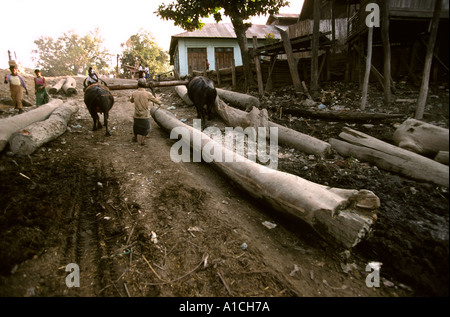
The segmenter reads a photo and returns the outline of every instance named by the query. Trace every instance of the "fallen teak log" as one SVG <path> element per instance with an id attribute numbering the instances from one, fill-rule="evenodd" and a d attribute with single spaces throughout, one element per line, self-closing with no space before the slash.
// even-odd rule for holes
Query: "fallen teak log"
<path id="1" fill-rule="evenodd" d="M 67 123 L 72 115 L 73 114 L 78 111 L 78 107 L 75 101 L 71 101 L 66 103 L 65 103 L 52 112 L 49 118 L 43 121 L 36 122 L 14 133 L 11 137 L 9 142 L 11 151 L 15 154 L 24 155 L 29 155 L 42 145 L 55 139 L 64 133 L 67 128 Z"/>
<path id="2" fill-rule="evenodd" d="M 420 154 L 430 156 L 435 156 L 440 151 L 449 151 L 449 129 L 443 128 L 411 118 L 409 118 L 402 123 L 396 130 L 393 135 L 393 140 L 395 144 L 404 149 Z"/>
<path id="3" fill-rule="evenodd" d="M 449 165 L 449 151 L 439 151 L 435 157 L 434 160 L 443 164 L 448 165 Z"/>
<path id="4" fill-rule="evenodd" d="M 70 96 L 76 94 L 77 94 L 76 86 L 76 82 L 74 78 L 70 77 L 67 77 L 62 87 L 63 91 L 65 92 L 66 96 Z"/>
<path id="5" fill-rule="evenodd" d="M 355 130 L 348 128 L 343 128 L 343 132 L 338 136 L 349 142 L 346 142 L 331 138 L 329 142 L 334 149 L 340 154 L 344 156 L 352 156 L 360 160 L 373 163 L 380 168 L 407 176 L 417 180 L 428 181 L 441 186 L 449 186 L 449 166 L 445 165 L 423 156 L 387 143 Z"/>
<path id="6" fill-rule="evenodd" d="M 178 153 L 181 145 L 182 149 L 192 147 L 194 153 L 200 153 L 204 161 L 211 162 L 215 167 L 254 197 L 268 203 L 276 210 L 293 215 L 310 225 L 319 235 L 328 240 L 339 244 L 347 248 L 351 248 L 367 237 L 376 218 L 376 210 L 380 204 L 379 199 L 372 191 L 332 188 L 311 182 L 294 175 L 274 170 L 256 163 L 233 152 L 212 139 L 202 132 L 184 124 L 168 111 L 160 108 L 151 107 L 151 115 L 158 125 L 171 133 L 171 138 L 177 138 L 181 133 L 182 139 L 175 143 L 171 150 L 171 159 L 173 153 Z M 234 159 L 229 161 L 230 156 Z"/>
<path id="7" fill-rule="evenodd" d="M 289 114 L 300 117 L 302 116 L 336 121 L 344 120 L 342 121 L 363 122 L 370 122 L 376 120 L 383 120 L 404 118 L 406 116 L 403 114 L 393 114 L 381 113 L 359 112 L 354 111 L 350 112 L 342 111 L 325 111 L 308 109 L 300 107 L 296 108 L 290 107 L 283 107 L 282 111 L 285 114 Z"/>
<path id="8" fill-rule="evenodd" d="M 320 156 L 325 156 L 331 151 L 331 146 L 329 143 L 299 132 L 285 127 L 270 121 L 268 121 L 268 128 L 275 127 L 278 129 L 278 141 L 279 143 L 299 150 L 307 154 L 312 154 Z M 216 98 L 215 111 L 224 121 L 228 125 L 235 127 L 241 127 L 244 129 L 250 126 L 254 126 L 254 122 L 251 118 L 251 114 L 247 112 L 229 106 L 220 98 Z M 175 90 L 178 94 L 187 104 L 186 99 L 191 102 L 187 94 L 187 90 L 185 86 L 180 86 Z"/>
<path id="9" fill-rule="evenodd" d="M 253 107 L 257 107 L 257 109 L 260 105 L 259 99 L 255 97 L 249 95 L 231 91 L 222 89 L 216 88 L 217 92 L 217 95 L 222 99 L 233 106 L 240 109 L 247 111 L 251 110 Z"/>
<path id="10" fill-rule="evenodd" d="M 189 81 L 148 81 L 146 82 L 146 86 L 147 88 L 154 87 L 169 87 L 182 85 L 186 85 Z M 117 84 L 108 84 L 108 88 L 111 90 L 119 90 L 132 89 L 136 89 L 138 88 L 137 81 L 136 82 Z"/>
<path id="11" fill-rule="evenodd" d="M 22 114 L 0 120 L 0 152 L 4 149 L 13 133 L 35 122 L 44 120 L 59 106 L 64 102 L 59 99 L 51 99 L 50 102 L 30 111 L 22 113 Z"/>
<path id="12" fill-rule="evenodd" d="M 64 84 L 66 80 L 66 78 L 62 78 L 56 82 L 56 84 L 49 88 L 49 93 L 52 94 L 57 94 L 60 90 Z"/>
<path id="13" fill-rule="evenodd" d="M 190 106 L 194 105 L 193 104 L 193 103 L 190 99 L 187 93 L 187 87 L 184 85 L 178 85 L 174 87 L 175 91 L 176 91 L 180 98 L 182 98 L 185 103 Z"/>

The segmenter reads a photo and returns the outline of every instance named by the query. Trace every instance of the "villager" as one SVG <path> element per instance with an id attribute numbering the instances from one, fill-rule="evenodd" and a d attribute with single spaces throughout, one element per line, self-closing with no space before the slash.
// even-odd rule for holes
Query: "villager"
<path id="1" fill-rule="evenodd" d="M 18 69 L 14 66 L 10 66 L 11 74 L 5 76 L 4 84 L 10 83 L 10 91 L 11 97 L 14 107 L 14 109 L 18 109 L 20 115 L 23 111 L 23 107 L 22 103 L 23 95 L 23 88 L 28 96 L 28 91 L 24 80 L 22 76 L 18 75 Z"/>
<path id="2" fill-rule="evenodd" d="M 36 76 L 34 79 L 35 85 L 36 105 L 39 106 L 48 103 L 50 98 L 47 92 L 46 85 L 47 87 L 45 77 L 41 76 L 41 72 L 38 68 L 35 71 Z"/>
<path id="3" fill-rule="evenodd" d="M 141 140 L 140 144 L 145 146 L 145 139 L 148 134 L 150 130 L 150 120 L 149 101 L 156 103 L 160 105 L 161 103 L 158 99 L 154 97 L 151 93 L 145 90 L 146 84 L 145 78 L 138 80 L 138 90 L 134 92 L 131 96 L 130 101 L 135 104 L 135 109 L 133 125 L 133 130 L 134 136 L 132 140 L 134 142 L 138 142 L 138 135 L 141 136 Z"/>

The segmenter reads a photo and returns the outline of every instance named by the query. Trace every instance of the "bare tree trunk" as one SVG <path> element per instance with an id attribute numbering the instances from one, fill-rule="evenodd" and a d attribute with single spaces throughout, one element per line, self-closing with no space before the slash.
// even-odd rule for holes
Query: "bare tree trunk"
<path id="1" fill-rule="evenodd" d="M 373 27 L 369 27 L 368 29 L 367 52 L 366 65 L 363 86 L 361 105 L 361 110 L 365 110 L 366 105 L 367 101 L 368 89 L 370 74 L 371 65 L 372 51 L 372 43 Z"/>
<path id="2" fill-rule="evenodd" d="M 314 19 L 311 52 L 311 82 L 310 86 L 311 94 L 313 98 L 317 97 L 318 91 L 318 79 L 319 75 L 318 70 L 319 70 L 318 65 L 319 43 L 320 20 L 320 16 L 321 2 L 323 1 L 314 1 L 314 6 L 313 19 Z"/>
<path id="3" fill-rule="evenodd" d="M 248 50 L 248 44 L 246 34 L 248 27 L 249 26 L 245 26 L 244 22 L 241 17 L 232 16 L 231 19 L 237 39 L 239 47 L 240 47 L 242 60 L 243 64 L 245 84 L 244 90 L 246 90 L 255 83 L 250 65 L 250 60 Z"/>
<path id="4" fill-rule="evenodd" d="M 415 115 L 415 119 L 422 119 L 427 99 L 429 83 L 430 72 L 433 58 L 433 54 L 438 30 L 440 16 L 442 4 L 442 0 L 435 0 L 435 4 L 434 13 L 431 23 L 431 29 L 429 41 L 427 47 L 424 69 L 423 70 L 422 82 L 419 95 L 416 112 Z"/>
<path id="5" fill-rule="evenodd" d="M 392 97 L 391 94 L 391 81 L 390 83 L 391 75 L 391 53 L 389 35 L 389 25 L 390 21 L 389 12 L 389 0 L 384 0 L 382 7 L 382 22 L 381 35 L 383 44 L 384 60 L 384 66 L 383 70 L 384 80 L 384 101 L 386 106 L 390 106 Z"/>

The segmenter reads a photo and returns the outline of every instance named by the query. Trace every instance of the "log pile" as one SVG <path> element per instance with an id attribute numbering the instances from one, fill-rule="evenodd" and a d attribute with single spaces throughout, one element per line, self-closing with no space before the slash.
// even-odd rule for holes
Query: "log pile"
<path id="1" fill-rule="evenodd" d="M 204 157 L 206 149 L 220 150 L 221 155 L 218 160 L 215 152 L 210 162 L 216 168 L 255 198 L 262 200 L 280 212 L 294 215 L 309 225 L 321 236 L 325 239 L 348 248 L 353 247 L 368 236 L 376 219 L 376 211 L 380 205 L 379 198 L 372 192 L 365 190 L 359 190 L 332 188 L 311 182 L 294 175 L 274 170 L 247 159 L 219 144 L 205 134 L 183 123 L 167 110 L 159 108 L 151 107 L 151 114 L 154 120 L 165 130 L 172 133 L 181 128 L 189 133 L 184 133 L 182 139 L 177 142 L 182 142 Z M 233 157 L 232 161 L 227 160 L 226 157 Z M 189 139 L 183 138 L 189 134 Z M 206 153 L 207 157 L 213 154 Z M 200 137 L 201 141 L 193 141 L 198 139 Z"/>
<path id="2" fill-rule="evenodd" d="M 49 117 L 52 112 L 64 102 L 59 99 L 51 99 L 48 103 L 30 111 L 11 117 L 6 118 L 0 120 L 0 151 L 3 151 L 13 133 L 35 122 L 44 120 Z"/>
<path id="3" fill-rule="evenodd" d="M 14 154 L 25 155 L 29 155 L 42 145 L 55 139 L 64 133 L 67 128 L 67 123 L 70 119 L 72 115 L 78 111 L 78 106 L 75 101 L 71 101 L 65 103 L 52 112 L 48 119 L 36 122 L 14 133 L 9 140 L 11 150 Z"/>
<path id="4" fill-rule="evenodd" d="M 312 154 L 320 156 L 327 156 L 331 150 L 331 146 L 329 143 L 299 132 L 285 127 L 270 121 L 267 121 L 268 128 L 275 127 L 278 129 L 278 142 L 285 145 L 299 150 L 307 154 Z M 255 120 L 250 119 L 254 114 L 228 106 L 221 98 L 216 98 L 215 111 L 228 126 L 247 128 L 245 127 L 255 126 Z M 253 107 L 254 101 L 243 94 L 230 91 L 228 91 L 227 96 L 235 95 L 229 98 L 235 101 L 233 102 L 245 108 L 250 106 L 256 109 L 256 107 Z M 176 90 L 181 99 L 190 101 L 187 95 L 187 90 L 185 86 L 178 86 Z"/>
<path id="5" fill-rule="evenodd" d="M 51 87 L 48 90 L 50 94 L 57 94 L 61 92 L 62 91 L 65 95 L 70 96 L 77 94 L 76 86 L 76 82 L 74 78 L 70 77 L 66 77 L 68 78 L 62 78 L 59 80 Z"/>
<path id="6" fill-rule="evenodd" d="M 355 130 L 345 127 L 339 137 L 346 141 L 331 138 L 329 142 L 333 148 L 340 154 L 344 156 L 351 156 L 363 161 L 372 163 L 382 169 L 393 172 L 398 173 L 416 180 L 431 182 L 441 186 L 449 187 L 449 166 L 440 163 L 416 153 L 401 148 L 382 141 Z"/>

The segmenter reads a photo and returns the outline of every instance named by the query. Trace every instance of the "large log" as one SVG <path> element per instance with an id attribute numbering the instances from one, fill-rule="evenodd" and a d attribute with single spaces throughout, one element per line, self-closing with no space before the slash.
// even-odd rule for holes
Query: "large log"
<path id="1" fill-rule="evenodd" d="M 260 104 L 259 99 L 250 95 L 231 91 L 218 88 L 216 88 L 218 96 L 222 99 L 230 104 L 235 107 L 243 110 L 248 111 L 252 109 L 252 107 L 256 107 L 259 108 Z"/>
<path id="2" fill-rule="evenodd" d="M 436 155 L 434 159 L 436 161 L 443 164 L 448 165 L 449 165 L 449 151 L 439 151 Z"/>
<path id="3" fill-rule="evenodd" d="M 355 130 L 345 127 L 339 137 L 348 142 L 331 138 L 329 142 L 333 148 L 340 154 L 344 156 L 352 156 L 360 160 L 373 163 L 380 168 L 400 174 L 418 180 L 431 182 L 441 186 L 449 187 L 449 166 L 445 165 L 423 156 L 387 143 Z"/>
<path id="4" fill-rule="evenodd" d="M 64 133 L 67 128 L 67 123 L 70 119 L 72 115 L 78 111 L 78 106 L 74 100 L 69 102 L 65 103 L 53 111 L 49 118 L 43 121 L 36 122 L 14 133 L 9 140 L 11 150 L 14 154 L 25 155 L 29 155 L 42 145 L 55 139 Z"/>
<path id="5" fill-rule="evenodd" d="M 254 197 L 271 205 L 275 210 L 295 216 L 311 226 L 317 233 L 325 239 L 348 248 L 353 247 L 367 237 L 376 218 L 376 212 L 380 204 L 379 198 L 372 192 L 365 190 L 359 190 L 332 188 L 311 182 L 294 175 L 278 171 L 256 163 L 235 153 L 212 139 L 202 132 L 184 124 L 168 111 L 161 108 L 151 107 L 151 114 L 154 120 L 165 130 L 171 133 L 171 138 L 177 137 L 181 132 L 183 136 L 179 145 L 188 147 L 190 154 L 190 146 L 194 153 L 200 153 L 203 160 L 211 164 Z M 171 159 L 172 153 L 178 153 L 179 147 L 171 150 Z M 216 153 L 211 153 L 211 148 Z"/>
<path id="6" fill-rule="evenodd" d="M 0 120 L 0 152 L 4 149 L 13 133 L 35 122 L 44 120 L 59 106 L 64 102 L 59 99 L 51 99 L 48 103 L 40 106 L 30 111 L 22 113 L 22 114 Z"/>
<path id="7" fill-rule="evenodd" d="M 344 111 L 322 110 L 315 110 L 302 107 L 282 107 L 283 114 L 289 114 L 300 117 L 301 116 L 305 116 L 313 118 L 318 118 L 336 121 L 368 122 L 376 120 L 390 120 L 394 119 L 405 118 L 406 115 L 402 114 L 396 114 L 378 113 L 355 111 Z"/>
<path id="8" fill-rule="evenodd" d="M 63 91 L 65 92 L 66 96 L 71 96 L 75 94 L 77 94 L 76 86 L 76 82 L 74 78 L 70 77 L 67 77 L 62 87 Z"/>
<path id="9" fill-rule="evenodd" d="M 307 154 L 312 154 L 320 156 L 326 156 L 331 150 L 331 146 L 329 143 L 299 132 L 285 127 L 270 121 L 268 121 L 268 127 L 276 127 L 278 130 L 278 139 L 279 143 L 299 150 Z M 249 113 L 229 106 L 220 98 L 216 98 L 215 111 L 227 125 L 235 127 L 241 127 L 244 129 L 250 126 L 254 126 L 250 117 Z M 181 86 L 176 89 L 176 91 L 183 100 L 191 101 L 187 95 L 187 90 Z"/>
<path id="10" fill-rule="evenodd" d="M 57 94 L 60 90 L 64 84 L 66 80 L 66 78 L 61 78 L 63 79 L 58 80 L 53 86 L 49 88 L 49 93 L 52 94 Z"/>
<path id="11" fill-rule="evenodd" d="M 320 156 L 326 156 L 331 150 L 331 145 L 326 142 L 294 130 L 275 123 L 271 121 L 268 121 L 269 128 L 274 127 L 278 128 L 278 141 L 279 143 L 299 150 L 307 154 L 312 154 Z M 234 127 L 239 126 L 243 128 L 250 126 L 250 121 L 248 118 L 248 113 L 244 111 L 230 107 L 218 97 L 215 107 L 216 111 L 226 123 Z"/>
<path id="12" fill-rule="evenodd" d="M 187 105 L 192 106 L 193 104 L 193 103 L 190 99 L 187 93 L 187 89 L 186 85 L 178 85 L 174 87 L 175 90 L 179 96 Z"/>
<path id="13" fill-rule="evenodd" d="M 430 156 L 435 156 L 440 151 L 449 151 L 449 129 L 443 128 L 411 118 L 409 118 L 402 123 L 396 130 L 393 135 L 393 140 L 395 144 L 404 149 L 406 149 L 419 154 Z"/>
<path id="14" fill-rule="evenodd" d="M 178 80 L 176 81 L 147 81 L 147 88 L 154 87 L 169 87 L 182 85 L 186 85 L 189 81 L 182 80 Z M 111 84 L 108 84 L 108 88 L 111 90 L 121 90 L 132 89 L 136 89 L 138 88 L 137 81 L 135 83 L 131 82 L 132 83 Z"/>

